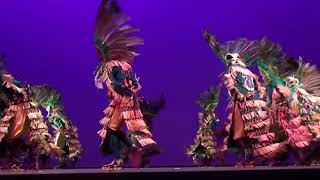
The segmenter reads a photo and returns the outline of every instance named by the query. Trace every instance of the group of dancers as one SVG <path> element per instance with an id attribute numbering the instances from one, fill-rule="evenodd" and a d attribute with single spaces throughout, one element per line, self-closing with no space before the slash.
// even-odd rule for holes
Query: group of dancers
<path id="1" fill-rule="evenodd" d="M 238 154 L 239 161 L 235 163 L 235 167 L 253 167 L 257 165 L 285 166 L 290 164 L 292 157 L 294 165 L 318 165 L 320 160 L 318 152 L 320 147 L 319 141 L 320 89 L 320 73 L 315 65 L 304 62 L 301 57 L 296 58 L 285 53 L 279 45 L 266 39 L 256 40 L 241 39 L 220 43 L 215 36 L 205 30 L 204 37 L 213 51 L 222 61 L 226 65 L 226 69 L 220 77 L 229 94 L 229 103 L 228 108 L 230 113 L 225 123 L 224 133 L 217 133 L 223 136 L 224 140 L 221 146 L 217 146 L 216 138 L 210 130 L 218 119 L 215 115 L 214 110 L 218 104 L 220 88 L 213 89 L 205 102 L 213 104 L 203 111 L 207 118 L 200 117 L 200 128 L 193 145 L 186 151 L 192 157 L 196 165 L 205 165 L 215 158 L 222 159 L 226 151 Z M 255 65 L 259 71 L 255 74 L 252 70 Z M 262 80 L 258 81 L 261 75 Z"/>

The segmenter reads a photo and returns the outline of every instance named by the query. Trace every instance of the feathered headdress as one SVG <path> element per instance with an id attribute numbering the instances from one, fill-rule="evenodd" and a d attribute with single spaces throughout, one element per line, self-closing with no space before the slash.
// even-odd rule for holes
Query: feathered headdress
<path id="1" fill-rule="evenodd" d="M 125 15 L 121 10 L 116 0 L 102 0 L 102 1 L 98 9 L 96 20 L 96 29 L 94 39 L 95 45 L 101 62 L 102 61 L 114 60 L 131 62 L 136 54 L 134 51 L 137 45 L 143 45 L 143 39 L 140 38 L 133 35 L 133 33 L 139 31 L 138 29 L 126 24 L 126 23 L 130 18 Z"/>
<path id="2" fill-rule="evenodd" d="M 196 99 L 196 103 L 200 105 L 204 112 L 212 111 L 212 113 L 215 109 L 217 107 L 220 95 L 221 88 L 221 84 L 216 87 L 210 87 L 210 89 L 201 93 L 197 100 Z"/>
<path id="3" fill-rule="evenodd" d="M 265 44 L 264 44 L 260 41 L 254 41 L 243 38 L 233 41 L 227 41 L 226 43 L 220 44 L 215 36 L 212 35 L 209 31 L 205 30 L 203 34 L 203 35 L 205 39 L 209 44 L 213 51 L 223 62 L 223 63 L 227 65 L 230 64 L 233 57 L 232 55 L 237 53 L 240 57 L 242 61 L 243 60 L 246 65 L 249 66 L 257 60 L 264 56 L 270 51 L 270 47 Z"/>
<path id="4" fill-rule="evenodd" d="M 303 61 L 302 57 L 299 57 L 299 67 L 294 76 L 299 80 L 300 84 L 300 88 L 304 89 L 305 91 L 314 96 L 320 97 L 320 73 L 316 66 L 317 65 L 312 65 L 309 63 L 303 63 Z"/>
<path id="5" fill-rule="evenodd" d="M 264 55 L 266 56 L 260 58 L 257 63 L 259 68 L 260 73 L 269 81 L 276 79 L 282 80 L 282 81 L 286 78 L 284 77 L 290 76 L 295 73 L 298 69 L 299 68 L 299 64 L 293 57 L 289 56 L 285 53 L 283 51 L 280 45 L 274 43 L 264 38 L 261 42 L 263 47 L 268 47 L 268 53 Z"/>
<path id="6" fill-rule="evenodd" d="M 320 97 L 320 73 L 316 66 L 309 63 L 303 63 L 302 57 L 299 57 L 299 59 L 295 59 L 294 57 L 289 56 L 283 52 L 280 46 L 273 43 L 265 39 L 262 41 L 266 44 L 271 44 L 270 48 L 272 47 L 267 56 L 259 60 L 258 63 L 259 69 L 262 74 L 269 79 L 269 82 L 276 79 L 283 81 L 288 80 L 292 80 L 297 81 L 301 89 L 303 89 L 311 95 Z"/>
<path id="7" fill-rule="evenodd" d="M 38 85 L 40 86 L 35 86 L 31 87 L 32 96 L 34 101 L 45 108 L 49 107 L 53 107 L 55 108 L 60 105 L 61 96 L 58 91 L 54 88 L 48 85 Z"/>

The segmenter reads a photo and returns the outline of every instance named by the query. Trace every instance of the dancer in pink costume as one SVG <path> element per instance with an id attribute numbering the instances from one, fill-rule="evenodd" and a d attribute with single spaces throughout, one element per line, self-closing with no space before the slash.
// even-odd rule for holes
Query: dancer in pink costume
<path id="1" fill-rule="evenodd" d="M 319 86 L 320 74 L 316 67 L 309 64 L 304 64 L 301 58 L 298 60 L 287 56 L 277 44 L 275 47 L 268 57 L 269 58 L 261 59 L 258 63 L 259 69 L 264 78 L 268 93 L 269 104 L 274 116 L 274 124 L 280 127 L 277 136 L 284 141 L 288 142 L 292 150 L 296 154 L 300 164 L 308 165 L 312 163 L 312 161 L 318 156 L 314 156 L 315 152 L 319 147 L 318 143 L 319 133 L 319 102 L 320 88 Z"/>
<path id="2" fill-rule="evenodd" d="M 109 170 L 122 169 L 126 162 L 122 156 L 125 151 L 129 151 L 129 157 L 140 160 L 134 156 L 144 156 L 148 154 L 158 153 L 158 147 L 156 142 L 152 139 L 152 135 L 147 126 L 144 120 L 142 112 L 140 110 L 137 94 L 140 90 L 141 86 L 138 80 L 134 74 L 131 65 L 137 53 L 134 52 L 135 46 L 143 44 L 143 40 L 133 35 L 138 29 L 126 24 L 129 19 L 120 9 L 116 0 L 103 0 L 98 10 L 96 22 L 95 44 L 98 54 L 100 62 L 97 68 L 95 79 L 96 86 L 101 89 L 104 83 L 108 90 L 108 95 L 110 102 L 109 106 L 104 110 L 105 116 L 100 122 L 103 127 L 98 133 L 102 140 L 101 147 L 104 153 L 112 153 L 115 158 L 115 160 L 109 164 L 103 166 L 103 169 Z M 131 136 L 129 141 L 125 133 L 121 131 L 121 127 L 125 123 Z M 140 162 L 134 162 L 139 167 Z M 132 143 L 133 136 L 136 143 Z"/>
<path id="3" fill-rule="evenodd" d="M 213 50 L 226 65 L 226 70 L 222 76 L 222 80 L 228 90 L 230 97 L 230 101 L 229 108 L 231 112 L 229 117 L 230 123 L 228 127 L 229 134 L 226 142 L 228 149 L 237 148 L 244 156 L 244 161 L 240 163 L 237 163 L 237 166 L 244 167 L 254 167 L 257 158 L 272 158 L 278 153 L 281 148 L 282 144 L 274 142 L 275 137 L 275 133 L 269 131 L 272 121 L 272 117 L 269 112 L 267 107 L 267 103 L 264 101 L 265 93 L 258 80 L 258 76 L 250 71 L 248 67 L 254 62 L 265 55 L 268 51 L 268 47 L 265 47 L 261 41 L 252 41 L 245 39 L 241 39 L 234 41 L 229 41 L 223 44 L 220 44 L 213 35 L 206 31 L 205 31 L 204 36 Z"/>

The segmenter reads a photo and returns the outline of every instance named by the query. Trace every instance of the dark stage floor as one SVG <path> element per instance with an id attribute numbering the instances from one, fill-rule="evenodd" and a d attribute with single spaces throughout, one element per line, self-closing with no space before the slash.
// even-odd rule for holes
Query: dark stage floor
<path id="1" fill-rule="evenodd" d="M 6 180 L 13 179 L 22 179 L 26 180 L 30 179 L 35 180 L 39 179 L 44 180 L 54 179 L 57 180 L 66 179 L 73 180 L 74 178 L 91 180 L 102 179 L 110 179 L 114 180 L 119 179 L 137 179 L 141 180 L 158 178 L 162 179 L 167 178 L 177 178 L 179 179 L 187 177 L 195 179 L 193 180 L 219 178 L 228 179 L 241 178 L 239 179 L 248 178 L 257 178 L 261 179 L 268 178 L 272 180 L 271 178 L 280 179 L 278 178 L 290 177 L 290 179 L 295 179 L 320 177 L 320 166 L 308 167 L 291 166 L 289 167 L 263 167 L 249 168 L 219 167 L 207 167 L 203 168 L 189 167 L 185 167 L 181 168 L 177 167 L 155 168 L 145 168 L 139 169 L 129 168 L 118 171 L 109 172 L 103 171 L 100 169 L 78 169 L 56 170 L 48 170 L 32 171 L 30 170 L 22 172 L 16 172 L 0 171 L 0 176 Z"/>

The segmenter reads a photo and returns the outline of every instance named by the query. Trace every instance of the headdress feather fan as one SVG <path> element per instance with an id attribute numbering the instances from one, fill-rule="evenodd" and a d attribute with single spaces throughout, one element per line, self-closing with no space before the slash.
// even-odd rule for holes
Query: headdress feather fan
<path id="1" fill-rule="evenodd" d="M 123 13 L 120 8 L 116 0 L 102 0 L 102 1 L 98 9 L 96 20 L 96 26 L 95 37 L 94 39 L 98 54 L 100 57 L 100 61 L 107 61 L 112 59 L 114 60 L 131 62 L 133 58 L 132 58 L 136 53 L 134 52 L 137 45 L 143 45 L 144 41 L 140 38 L 134 35 L 134 33 L 140 30 L 138 29 L 126 24 L 130 19 L 130 18 Z"/>
<path id="2" fill-rule="evenodd" d="M 220 43 L 215 36 L 210 33 L 209 31 L 205 30 L 203 34 L 203 35 L 205 39 L 209 44 L 213 51 L 226 65 L 229 64 L 228 59 L 225 58 L 228 53 L 233 54 L 238 53 L 243 60 L 244 60 L 247 65 L 250 65 L 254 63 L 254 62 L 262 57 L 270 50 L 269 47 L 259 41 L 254 41 L 243 38 L 236 40 L 232 41 L 228 41 L 224 43 Z"/>
<path id="3" fill-rule="evenodd" d="M 317 65 L 312 65 L 309 63 L 302 63 L 302 59 L 300 56 L 300 67 L 298 72 L 297 73 L 298 79 L 300 80 L 301 84 L 301 88 L 302 88 L 307 91 L 311 95 L 320 97 L 320 73 L 316 66 Z"/>

